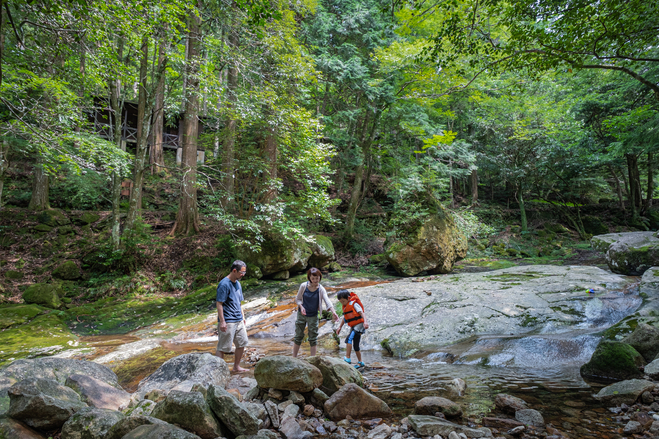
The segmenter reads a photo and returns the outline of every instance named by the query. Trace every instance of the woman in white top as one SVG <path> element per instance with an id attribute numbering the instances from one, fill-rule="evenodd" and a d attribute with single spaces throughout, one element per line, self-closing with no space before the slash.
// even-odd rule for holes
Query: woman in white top
<path id="1" fill-rule="evenodd" d="M 333 315 L 335 321 L 338 321 L 338 317 L 324 287 L 319 283 L 322 278 L 322 274 L 318 268 L 313 267 L 308 270 L 307 275 L 308 281 L 301 284 L 296 297 L 296 302 L 298 305 L 298 311 L 295 326 L 295 333 L 293 351 L 293 357 L 297 357 L 304 335 L 304 328 L 308 326 L 310 350 L 310 356 L 316 355 L 316 348 L 320 314 L 322 314 L 322 303 L 324 302 Z"/>

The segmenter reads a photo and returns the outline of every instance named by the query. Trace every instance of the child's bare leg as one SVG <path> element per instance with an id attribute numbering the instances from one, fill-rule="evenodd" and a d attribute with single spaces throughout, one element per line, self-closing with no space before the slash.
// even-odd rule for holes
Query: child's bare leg
<path id="1" fill-rule="evenodd" d="M 346 358 L 350 359 L 352 348 L 352 344 L 346 344 Z"/>
<path id="2" fill-rule="evenodd" d="M 362 362 L 362 358 L 361 351 L 355 351 L 355 353 L 359 362 Z"/>

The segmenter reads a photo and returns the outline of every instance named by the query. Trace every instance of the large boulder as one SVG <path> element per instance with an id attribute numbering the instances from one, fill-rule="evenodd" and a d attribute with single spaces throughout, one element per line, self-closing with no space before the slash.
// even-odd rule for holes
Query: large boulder
<path id="1" fill-rule="evenodd" d="M 618 380 L 622 380 L 634 378 L 639 378 L 643 375 L 639 367 L 646 365 L 643 357 L 633 347 L 626 343 L 614 341 L 602 340 L 598 345 L 589 361 L 581 367 L 580 371 L 582 376 L 588 378 L 601 378 Z"/>
<path id="2" fill-rule="evenodd" d="M 68 377 L 65 384 L 77 392 L 81 397 L 82 401 L 93 407 L 105 409 L 116 410 L 130 401 L 131 395 L 122 389 L 115 387 L 95 378 L 85 375 L 75 374 Z"/>
<path id="3" fill-rule="evenodd" d="M 493 436 L 490 430 L 484 427 L 476 429 L 451 422 L 437 417 L 424 415 L 411 415 L 407 418 L 410 426 L 419 436 L 428 437 L 438 435 L 444 437 L 448 437 L 452 432 L 461 433 L 470 438 L 492 438 Z"/>
<path id="4" fill-rule="evenodd" d="M 38 283 L 29 286 L 23 293 L 23 299 L 25 303 L 42 305 L 49 308 L 55 309 L 59 309 L 63 304 L 60 298 L 61 294 L 61 286 L 57 284 Z"/>
<path id="5" fill-rule="evenodd" d="M 366 418 L 374 418 L 378 417 L 383 418 L 392 416 L 392 411 L 385 402 L 353 383 L 350 383 L 345 385 L 331 396 L 325 403 L 324 408 L 326 413 L 329 418 L 335 421 L 345 419 L 348 415 L 355 419 Z"/>
<path id="6" fill-rule="evenodd" d="M 75 280 L 81 278 L 81 273 L 80 269 L 77 264 L 73 261 L 66 261 L 58 266 L 52 273 L 53 277 L 64 280 Z"/>
<path id="7" fill-rule="evenodd" d="M 655 380 L 659 380 L 659 358 L 657 358 L 650 363 L 646 366 L 644 371 L 651 379 Z"/>
<path id="8" fill-rule="evenodd" d="M 213 384 L 225 387 L 230 378 L 230 372 L 225 361 L 209 353 L 195 354 L 185 354 L 171 359 L 166 362 L 151 375 L 147 377 L 140 382 L 136 393 L 140 399 L 151 390 L 160 390 L 166 393 L 173 389 L 187 392 L 191 390 L 194 385 L 199 383 L 204 389 Z"/>
<path id="9" fill-rule="evenodd" d="M 452 269 L 455 262 L 464 258 L 467 251 L 467 239 L 459 230 L 450 214 L 444 210 L 441 206 L 437 206 L 437 212 L 427 220 L 419 227 L 407 234 L 405 239 L 387 240 L 385 252 L 387 260 L 395 269 L 398 273 L 404 276 L 414 276 L 424 271 L 432 273 L 449 273 Z"/>
<path id="10" fill-rule="evenodd" d="M 12 418 L 20 421 L 35 429 L 46 431 L 59 428 L 76 412 L 88 406 L 81 401 L 77 393 L 71 389 L 53 380 L 40 378 L 33 378 L 18 382 L 8 389 L 8 393 L 10 400 L 10 406 L 7 414 Z"/>
<path id="11" fill-rule="evenodd" d="M 320 370 L 316 367 L 301 359 L 288 356 L 273 356 L 263 358 L 257 362 L 254 371 L 254 376 L 260 388 L 273 388 L 283 390 L 289 390 L 301 392 L 311 392 L 323 383 L 323 376 Z"/>
<path id="12" fill-rule="evenodd" d="M 659 354 L 659 328 L 646 324 L 639 324 L 634 331 L 634 332 L 622 340 L 622 342 L 629 344 L 642 355 L 646 362 L 652 362 Z"/>
<path id="13" fill-rule="evenodd" d="M 634 404 L 639 397 L 641 395 L 646 391 L 650 391 L 654 388 L 656 384 L 650 381 L 638 379 L 632 379 L 618 382 L 603 388 L 595 395 L 593 395 L 595 399 L 611 404 L 616 405 L 625 404 L 630 405 Z"/>
<path id="14" fill-rule="evenodd" d="M 139 415 L 135 416 L 131 415 L 123 418 L 113 425 L 107 433 L 105 439 L 121 439 L 130 432 L 143 425 L 168 425 L 167 423 L 159 419 L 148 416 Z"/>
<path id="15" fill-rule="evenodd" d="M 214 385 L 210 385 L 208 389 L 207 397 L 206 397 L 208 404 L 213 412 L 222 423 L 227 426 L 235 436 L 246 435 L 255 435 L 259 429 L 259 422 L 235 397 L 222 387 Z"/>
<path id="16" fill-rule="evenodd" d="M 594 236 L 591 240 L 591 244 L 594 249 L 605 252 L 608 266 L 615 273 L 630 275 L 641 275 L 649 268 L 659 264 L 659 239 L 656 235 L 656 232 L 629 232 L 625 233 L 616 233 Z"/>
<path id="17" fill-rule="evenodd" d="M 152 413 L 152 417 L 177 425 L 188 431 L 192 432 L 203 439 L 214 439 L 220 436 L 224 436 L 221 426 L 213 415 L 201 392 L 186 392 L 171 390 L 165 399 L 157 404 Z"/>
<path id="18" fill-rule="evenodd" d="M 248 265 L 249 271 L 251 266 L 259 267 L 262 276 L 267 276 L 284 271 L 294 272 L 298 272 L 303 270 L 307 267 L 308 261 L 312 254 L 310 246 L 304 241 L 300 239 L 296 240 L 292 240 L 282 237 L 267 239 L 261 246 L 261 250 L 258 252 L 253 251 L 247 246 L 241 246 L 236 249 L 238 258 L 244 260 Z"/>
<path id="19" fill-rule="evenodd" d="M 361 374 L 353 367 L 342 360 L 333 357 L 325 356 L 315 356 L 306 360 L 321 371 L 323 378 L 321 389 L 328 395 L 332 395 L 344 385 L 348 383 L 354 383 L 363 388 L 363 379 Z"/>
<path id="20" fill-rule="evenodd" d="M 46 439 L 46 436 L 30 428 L 19 422 L 5 416 L 0 416 L 0 438 L 25 439 Z"/>
<path id="21" fill-rule="evenodd" d="M 438 412 L 443 413 L 448 418 L 461 417 L 463 413 L 462 408 L 456 403 L 446 398 L 440 397 L 425 397 L 415 403 L 414 414 L 421 415 L 433 415 Z"/>
<path id="22" fill-rule="evenodd" d="M 122 439 L 200 439 L 200 437 L 194 434 L 170 424 L 150 424 L 140 426 L 133 430 L 129 433 L 122 437 Z"/>
<path id="23" fill-rule="evenodd" d="M 121 412 L 112 410 L 89 407 L 78 411 L 68 419 L 62 428 L 62 439 L 106 439 L 108 432 L 114 425 L 125 417 Z"/>
<path id="24" fill-rule="evenodd" d="M 309 266 L 320 268 L 325 266 L 335 259 L 335 251 L 332 242 L 330 238 L 322 235 L 313 235 L 314 241 L 315 242 L 309 243 L 312 253 L 308 261 Z"/>

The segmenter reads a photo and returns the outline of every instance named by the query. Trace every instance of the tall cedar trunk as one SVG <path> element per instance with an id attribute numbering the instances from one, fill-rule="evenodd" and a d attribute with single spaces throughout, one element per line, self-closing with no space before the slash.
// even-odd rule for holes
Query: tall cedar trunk
<path id="1" fill-rule="evenodd" d="M 111 195 L 112 203 L 112 213 L 111 234 L 113 249 L 116 250 L 119 248 L 121 235 L 120 230 L 120 204 L 122 175 L 116 170 L 112 172 L 112 191 Z M 122 139 L 122 106 L 119 99 L 121 91 L 121 82 L 117 79 L 109 80 L 111 114 L 114 116 L 110 119 L 113 123 L 113 141 L 118 148 L 121 149 Z"/>
<path id="2" fill-rule="evenodd" d="M 641 195 L 640 174 L 638 168 L 638 157 L 633 154 L 625 154 L 628 168 L 629 190 L 629 199 L 631 206 L 631 211 L 632 219 L 636 219 L 640 213 Z"/>
<path id="3" fill-rule="evenodd" d="M 521 226 L 521 231 L 525 232 L 528 231 L 528 225 L 523 194 L 523 185 L 520 181 L 519 187 L 518 199 L 520 212 Z"/>
<path id="4" fill-rule="evenodd" d="M 36 211 L 40 211 L 50 209 L 48 198 L 49 190 L 49 175 L 44 169 L 42 160 L 38 159 L 34 167 L 34 175 L 31 200 L 29 204 L 28 209 Z"/>
<path id="5" fill-rule="evenodd" d="M 199 67 L 200 25 L 198 17 L 193 11 L 189 16 L 188 55 L 186 61 L 187 83 L 184 119 L 182 166 L 184 174 L 182 185 L 178 212 L 172 233 L 187 235 L 199 232 L 199 219 L 197 203 L 196 173 L 197 163 L 198 110 L 199 112 L 198 96 L 199 80 L 198 73 Z"/>
<path id="6" fill-rule="evenodd" d="M 1 89 L 3 78 L 3 71 L 4 49 L 5 38 L 4 35 L 4 20 L 5 15 L 4 10 L 5 0 L 0 0 L 0 87 Z"/>
<path id="7" fill-rule="evenodd" d="M 454 180 L 452 176 L 449 176 L 449 186 L 450 202 L 450 206 L 451 208 L 455 208 L 455 193 Z M 452 161 L 453 160 L 449 159 L 449 172 L 452 171 Z"/>
<path id="8" fill-rule="evenodd" d="M 144 34 L 141 48 L 142 56 L 140 63 L 140 75 L 138 101 L 137 142 L 134 164 L 133 181 L 133 185 L 130 196 L 128 213 L 124 230 L 124 233 L 129 233 L 133 231 L 134 225 L 140 213 L 141 209 L 142 186 L 143 182 L 147 147 L 147 141 L 150 129 L 150 121 L 151 111 L 147 111 L 147 85 L 148 63 L 148 37 Z"/>
<path id="9" fill-rule="evenodd" d="M 470 180 L 471 189 L 472 205 L 478 204 L 478 173 L 477 169 L 473 169 L 471 173 Z"/>
<path id="10" fill-rule="evenodd" d="M 226 123 L 226 135 L 223 146 L 223 150 L 221 170 L 221 182 L 225 195 L 221 201 L 222 206 L 227 210 L 233 210 L 235 193 L 235 145 L 237 126 L 237 122 L 232 113 L 235 109 L 237 96 L 236 93 L 238 86 L 238 71 L 237 64 L 235 61 L 230 63 L 227 73 L 227 113 L 233 116 Z M 238 28 L 234 27 L 229 32 L 229 42 L 233 50 L 237 50 L 240 44 L 238 32 Z"/>
<path id="11" fill-rule="evenodd" d="M 276 134 L 276 130 L 273 126 L 266 128 L 266 136 L 264 144 L 264 150 L 268 166 L 269 177 L 268 182 L 269 189 L 266 198 L 266 202 L 272 202 L 277 196 L 275 180 L 278 178 L 277 169 L 277 164 L 278 148 Z"/>
<path id="12" fill-rule="evenodd" d="M 623 195 L 622 186 L 619 179 L 618 178 L 612 165 L 608 165 L 613 178 L 615 182 L 618 199 L 619 208 L 623 211 L 626 211 L 625 207 Z"/>
<path id="13" fill-rule="evenodd" d="M 7 159 L 9 150 L 7 141 L 3 140 L 0 144 L 0 210 L 2 207 L 2 198 L 4 185 L 5 175 L 5 171 L 8 165 Z"/>
<path id="14" fill-rule="evenodd" d="M 649 210 L 652 206 L 653 195 L 654 189 L 653 170 L 654 164 L 653 154 L 648 152 L 647 177 L 647 192 L 645 206 L 645 211 Z"/>
<path id="15" fill-rule="evenodd" d="M 360 144 L 361 162 L 357 167 L 355 171 L 355 179 L 353 185 L 346 219 L 346 223 L 343 235 L 346 240 L 353 238 L 356 215 L 362 196 L 364 172 L 365 168 L 369 160 L 370 149 L 375 133 L 375 131 L 380 114 L 376 113 L 371 126 L 370 133 L 368 131 L 370 111 L 367 110 L 362 129 Z"/>
<path id="16" fill-rule="evenodd" d="M 163 73 L 160 77 L 157 83 L 155 95 L 155 108 L 151 146 L 150 147 L 150 158 L 149 162 L 151 167 L 151 174 L 159 171 L 159 167 L 164 167 L 163 137 L 164 125 L 164 106 L 165 84 L 165 76 Z M 162 38 L 159 46 L 158 61 L 158 66 L 163 66 L 165 62 L 165 38 Z"/>

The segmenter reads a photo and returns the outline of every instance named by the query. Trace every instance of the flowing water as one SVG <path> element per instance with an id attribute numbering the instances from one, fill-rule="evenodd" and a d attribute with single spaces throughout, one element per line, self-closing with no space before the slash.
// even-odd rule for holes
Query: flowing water
<path id="1" fill-rule="evenodd" d="M 437 352 L 422 352 L 409 359 L 395 358 L 378 349 L 363 350 L 363 359 L 368 366 L 363 374 L 371 391 L 387 402 L 398 416 L 409 414 L 415 402 L 425 396 L 446 396 L 462 404 L 467 418 L 478 419 L 493 409 L 494 395 L 503 392 L 520 397 L 544 415 L 546 422 L 576 438 L 596 437 L 603 438 L 620 437 L 622 423 L 592 397 L 604 385 L 585 382 L 579 374 L 579 367 L 590 358 L 600 338 L 596 333 L 610 326 L 637 309 L 642 301 L 636 288 L 625 291 L 613 291 L 604 296 L 584 301 L 576 305 L 585 317 L 580 324 L 569 327 L 554 327 L 550 323 L 531 334 L 502 336 L 498 335 L 475 336 Z M 128 361 L 108 365 L 114 368 L 126 390 L 134 391 L 140 379 L 152 372 L 169 358 L 188 352 L 214 352 L 217 338 L 212 315 L 205 324 L 195 326 L 194 331 L 184 332 L 158 340 L 159 347 Z M 246 356 L 248 363 L 266 355 L 290 355 L 294 330 L 295 306 L 290 298 L 272 308 L 263 300 L 253 303 L 248 312 L 250 343 Z M 106 355 L 120 345 L 145 343 L 133 335 L 120 336 L 86 337 L 84 341 L 98 348 L 88 359 Z M 344 353 L 331 336 L 331 324 L 327 322 L 321 326 L 318 353 L 341 358 Z M 452 394 L 451 383 L 456 378 L 462 378 L 467 384 L 467 390 L 459 398 Z M 302 343 L 302 357 L 308 352 L 308 344 Z M 352 283 L 349 287 L 365 286 Z"/>

